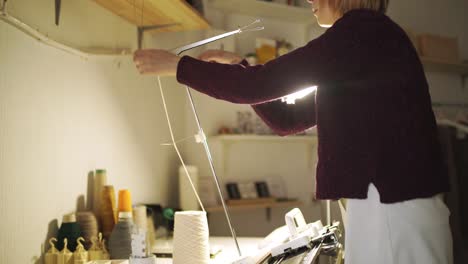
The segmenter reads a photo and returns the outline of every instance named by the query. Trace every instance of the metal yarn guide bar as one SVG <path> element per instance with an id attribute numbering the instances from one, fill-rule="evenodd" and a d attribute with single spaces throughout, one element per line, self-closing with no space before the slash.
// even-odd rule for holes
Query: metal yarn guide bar
<path id="1" fill-rule="evenodd" d="M 198 113 L 189 87 L 185 86 L 187 94 L 198 129 L 198 138 L 201 138 L 200 143 L 202 143 L 210 165 L 210 169 L 220 198 L 229 227 L 239 255 L 242 256 L 241 251 L 238 243 L 236 234 L 231 222 L 231 218 L 227 207 L 223 198 L 223 194 L 220 186 L 219 179 L 216 173 L 210 149 L 205 135 L 203 131 Z M 173 52 L 178 56 L 184 52 L 203 45 L 238 34 L 246 32 L 257 31 L 264 30 L 263 26 L 252 27 L 261 21 L 258 19 L 248 25 L 232 31 L 215 36 L 199 41 L 177 48 Z M 160 77 L 158 75 L 158 81 L 162 97 L 168 123 L 174 148 L 178 154 L 180 160 L 185 169 L 185 164 L 179 152 L 173 135 L 165 101 L 162 89 Z M 202 209 L 204 210 L 204 208 L 186 169 L 186 173 Z"/>

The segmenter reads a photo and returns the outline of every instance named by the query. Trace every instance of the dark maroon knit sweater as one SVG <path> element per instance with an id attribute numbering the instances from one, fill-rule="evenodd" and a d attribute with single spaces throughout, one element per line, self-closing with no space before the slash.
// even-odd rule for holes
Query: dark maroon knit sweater
<path id="1" fill-rule="evenodd" d="M 244 64 L 230 65 L 200 61 L 186 56 L 182 58 L 178 65 L 177 77 L 178 81 L 210 96 L 235 103 L 250 104 L 261 118 L 281 136 L 299 132 L 316 125 L 319 139 L 316 181 L 316 195 L 318 199 L 366 198 L 369 183 L 373 183 L 378 189 L 382 203 L 392 203 L 417 198 L 429 197 L 448 190 L 449 186 L 438 140 L 435 120 L 423 67 L 414 48 L 404 31 L 388 17 L 380 13 L 368 10 L 354 10 L 347 13 L 320 37 L 311 41 L 306 45 L 263 65 L 251 66 Z M 288 105 L 276 99 L 313 85 L 318 85 L 317 92 L 297 101 L 295 105 Z"/>

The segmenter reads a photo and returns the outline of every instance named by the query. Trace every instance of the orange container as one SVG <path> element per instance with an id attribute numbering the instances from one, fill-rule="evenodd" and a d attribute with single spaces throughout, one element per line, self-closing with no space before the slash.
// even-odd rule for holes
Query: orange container
<path id="1" fill-rule="evenodd" d="M 421 56 L 443 62 L 456 63 L 460 62 L 458 42 L 457 38 L 446 37 L 442 36 L 427 34 L 423 34 L 418 36 L 419 44 L 419 49 Z"/>

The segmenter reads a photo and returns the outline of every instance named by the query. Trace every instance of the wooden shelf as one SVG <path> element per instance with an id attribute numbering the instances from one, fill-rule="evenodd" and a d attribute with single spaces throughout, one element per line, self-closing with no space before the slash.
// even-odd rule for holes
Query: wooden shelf
<path id="1" fill-rule="evenodd" d="M 302 147 L 306 147 L 308 151 L 307 152 L 307 158 L 310 162 L 309 161 L 309 166 L 311 169 L 314 165 L 312 157 L 313 157 L 316 150 L 317 149 L 313 147 L 318 144 L 318 139 L 316 135 L 312 135 L 290 136 L 282 137 L 274 135 L 265 135 L 243 134 L 236 134 L 232 135 L 221 135 L 210 137 L 209 141 L 220 145 L 220 150 L 222 154 L 222 158 L 217 163 L 219 170 L 224 174 L 228 171 L 227 162 L 229 159 L 229 150 L 232 145 L 240 143 L 250 143 L 273 144 L 277 145 L 278 147 L 282 147 L 278 144 L 287 144 L 292 143 Z"/>
<path id="2" fill-rule="evenodd" d="M 426 71 L 431 72 L 438 72 L 453 73 L 458 74 L 463 76 L 467 76 L 468 74 L 468 63 L 451 63 L 440 61 L 433 59 L 429 58 L 421 57 L 421 60 L 423 64 Z"/>
<path id="3" fill-rule="evenodd" d="M 317 23 L 311 10 L 307 8 L 298 7 L 281 4 L 255 0 L 236 0 L 234 4 L 232 0 L 207 0 L 211 7 L 227 13 L 239 13 L 258 17 L 267 18 L 279 19 L 283 21 L 312 25 Z"/>
<path id="4" fill-rule="evenodd" d="M 317 141 L 317 136 L 313 135 L 297 136 L 292 136 L 282 137 L 274 135 L 258 135 L 244 134 L 246 135 L 240 134 L 242 135 L 220 135 L 211 137 L 211 139 L 220 141 L 225 142 L 232 142 L 230 143 L 237 142 L 247 141 L 268 142 L 302 142 L 313 143 Z"/>
<path id="5" fill-rule="evenodd" d="M 93 0 L 95 2 L 131 23 L 137 26 L 146 26 L 178 23 L 179 25 L 159 29 L 151 30 L 151 32 L 169 32 L 195 30 L 206 29 L 210 27 L 207 21 L 191 6 L 184 0 L 101 0 Z"/>
<path id="6" fill-rule="evenodd" d="M 266 203 L 251 204 L 237 205 L 227 205 L 230 211 L 240 211 L 244 210 L 261 209 L 282 208 L 290 207 L 294 207 L 301 206 L 302 204 L 303 203 L 297 200 L 293 200 L 291 201 L 278 201 Z M 210 213 L 215 212 L 222 212 L 224 207 L 220 206 L 215 206 L 217 207 L 213 207 L 205 208 L 206 212 Z"/>

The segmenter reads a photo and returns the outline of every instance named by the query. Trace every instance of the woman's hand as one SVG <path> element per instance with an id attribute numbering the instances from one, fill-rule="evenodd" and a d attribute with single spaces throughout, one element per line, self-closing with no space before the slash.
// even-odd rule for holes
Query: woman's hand
<path id="1" fill-rule="evenodd" d="M 209 62 L 212 61 L 225 64 L 236 64 L 240 63 L 243 59 L 243 58 L 236 54 L 231 52 L 219 50 L 208 50 L 199 55 L 198 59 Z"/>
<path id="2" fill-rule="evenodd" d="M 172 53 L 164 50 L 154 49 L 148 49 L 144 50 L 139 50 L 134 53 L 134 61 L 138 70 L 142 74 L 150 74 L 162 76 L 172 76 L 176 75 L 177 71 L 177 66 L 180 58 Z"/>

